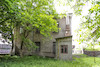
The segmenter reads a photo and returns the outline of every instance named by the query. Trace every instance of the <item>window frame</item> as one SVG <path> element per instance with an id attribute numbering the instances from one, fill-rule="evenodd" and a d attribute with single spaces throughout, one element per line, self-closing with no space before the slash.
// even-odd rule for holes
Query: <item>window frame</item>
<path id="1" fill-rule="evenodd" d="M 62 45 L 60 46 L 61 50 L 60 48 L 61 52 L 61 53 L 66 54 L 68 54 L 68 45 Z M 66 50 L 66 51 L 65 52 L 65 50 Z"/>

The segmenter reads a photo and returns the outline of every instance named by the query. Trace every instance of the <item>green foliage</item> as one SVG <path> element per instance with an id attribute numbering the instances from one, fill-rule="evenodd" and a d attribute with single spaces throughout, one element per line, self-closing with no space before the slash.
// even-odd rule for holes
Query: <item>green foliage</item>
<path id="1" fill-rule="evenodd" d="M 84 49 L 90 51 L 100 51 L 100 47 L 96 48 L 94 46 L 94 50 L 93 48 L 92 50 L 93 47 L 91 46 L 88 47 Z"/>
<path id="2" fill-rule="evenodd" d="M 67 67 L 65 66 L 70 67 L 99 67 L 100 66 L 99 62 L 100 64 L 100 58 L 96 58 L 96 61 L 98 62 L 94 63 L 93 61 L 93 57 L 88 57 L 74 58 L 74 60 L 70 61 L 56 60 L 57 59 L 48 58 L 44 58 L 37 56 L 25 56 L 22 58 L 21 58 L 17 56 L 9 57 L 11 56 L 7 56 L 5 57 L 0 57 L 1 61 L 0 62 L 0 67 L 6 67 L 4 66 L 9 67 Z M 6 58 L 8 59 L 5 59 Z"/>
<path id="3" fill-rule="evenodd" d="M 18 5 L 20 10 L 19 11 L 19 15 L 17 16 L 19 16 L 21 21 L 20 26 L 23 30 L 23 32 L 21 34 L 22 40 L 26 46 L 32 45 L 30 46 L 34 45 L 30 39 L 26 39 L 31 32 L 37 30 L 37 29 L 41 32 L 39 33 L 47 37 L 48 35 L 50 38 L 50 32 L 54 32 L 53 31 L 57 32 L 58 30 L 57 25 L 57 21 L 54 19 L 53 18 L 57 15 L 54 9 L 53 8 L 52 4 L 53 6 L 53 4 L 51 0 L 50 1 L 48 0 L 39 0 L 41 1 L 36 0 L 32 1 L 34 0 L 29 0 L 27 1 L 23 0 L 20 2 L 18 2 Z"/>
<path id="4" fill-rule="evenodd" d="M 21 31 L 20 36 L 21 36 L 21 40 L 23 43 L 21 44 L 25 44 L 29 45 L 32 44 L 34 45 L 30 39 L 27 39 L 29 34 L 31 33 L 29 32 L 35 31 L 37 29 L 41 32 L 39 33 L 45 36 L 50 36 L 50 32 L 55 32 L 53 31 L 57 32 L 58 30 L 57 25 L 57 21 L 53 18 L 58 16 L 57 15 L 57 14 L 53 6 L 53 0 L 3 0 L 1 1 L 0 2 L 0 9 L 1 7 L 0 12 L 0 29 L 2 33 L 7 33 L 4 35 L 6 38 L 10 38 L 11 36 L 11 40 L 14 40 L 14 38 L 16 34 L 16 32 L 14 36 L 13 32 L 15 28 L 19 28 L 17 29 L 21 28 L 20 31 L 16 31 L 19 32 Z"/>
<path id="5" fill-rule="evenodd" d="M 8 29 L 12 26 L 13 26 L 12 28 L 16 27 L 14 25 L 20 25 L 20 27 L 21 27 L 25 30 L 32 31 L 35 27 L 35 29 L 37 28 L 39 29 L 41 34 L 46 35 L 50 35 L 49 33 L 52 31 L 57 31 L 58 27 L 57 29 L 57 23 L 55 19 L 53 19 L 56 15 L 57 17 L 57 15 L 54 8 L 53 7 L 53 1 L 51 0 L 38 0 L 40 1 L 36 0 L 32 1 L 34 0 L 20 0 L 22 1 L 18 0 L 11 1 L 9 0 L 3 0 L 5 1 L 1 1 L 0 3 L 4 3 L 0 5 L 2 7 L 4 6 L 5 10 L 3 10 L 3 8 L 0 10 L 4 12 L 0 13 L 1 18 L 0 19 L 1 19 L 0 23 L 4 26 L 0 27 L 1 28 L 3 28 L 2 31 L 6 30 L 7 31 L 6 29 Z M 7 19 L 7 20 L 6 22 L 4 19 Z M 4 27 L 9 27 L 5 29 Z M 5 6 L 5 4 L 6 4 L 8 5 Z M 10 19 L 8 19 L 6 18 L 9 17 L 8 18 Z M 11 25 L 12 22 L 13 25 Z M 4 23 L 5 25 L 5 26 L 3 25 Z M 7 12 L 11 12 L 9 13 Z M 9 14 L 8 15 L 8 16 L 6 15 Z M 7 16 L 7 17 L 4 17 L 6 16 Z M 7 22 L 8 21 L 10 22 Z"/>
<path id="6" fill-rule="evenodd" d="M 7 31 L 11 31 L 9 30 L 12 28 L 11 24 L 13 23 L 10 23 L 14 17 L 13 16 L 13 12 L 9 10 L 12 8 L 11 3 L 9 0 L 8 1 L 6 0 L 1 0 L 0 3 L 0 32 L 4 31 L 2 32 L 6 33 L 7 33 L 7 32 Z M 10 34 L 8 34 L 6 34 L 5 38 L 6 37 L 8 37 L 6 36 Z M 13 17 L 12 19 L 10 18 Z M 11 33 L 9 32 L 8 32 L 8 33 Z M 8 6 L 9 6 L 9 7 L 8 8 Z"/>
<path id="7" fill-rule="evenodd" d="M 93 5 L 89 10 L 89 14 L 88 15 L 83 17 L 84 19 L 83 23 L 80 24 L 80 29 L 77 29 L 79 30 L 77 31 L 81 33 L 78 33 L 79 38 L 78 42 L 79 41 L 80 43 L 84 43 L 82 42 L 86 43 L 86 44 L 91 46 L 92 44 L 92 46 L 95 45 L 99 45 L 100 43 L 99 44 L 100 31 L 99 33 L 100 29 L 100 22 L 99 24 L 100 20 L 100 13 L 99 15 L 100 11 L 100 2 L 99 4 L 97 3 L 93 4 Z"/>
<path id="8" fill-rule="evenodd" d="M 24 1 L 24 0 L 18 3 L 18 4 L 20 8 L 20 12 L 21 16 L 20 14 L 21 18 L 20 16 L 22 28 L 25 30 L 29 30 L 30 31 L 36 29 L 40 30 L 40 33 L 45 36 L 50 35 L 49 33 L 52 31 L 56 31 L 58 29 L 57 26 L 56 20 L 53 19 L 56 14 L 55 15 L 55 10 L 54 10 L 52 5 L 50 5 L 50 1 L 51 2 L 53 1 L 44 0 L 46 1 L 42 0 L 38 1 L 36 0 L 32 1 L 34 0 Z"/>
<path id="9" fill-rule="evenodd" d="M 89 48 L 85 48 L 85 50 L 90 51 L 100 51 L 100 48 L 93 49 Z"/>

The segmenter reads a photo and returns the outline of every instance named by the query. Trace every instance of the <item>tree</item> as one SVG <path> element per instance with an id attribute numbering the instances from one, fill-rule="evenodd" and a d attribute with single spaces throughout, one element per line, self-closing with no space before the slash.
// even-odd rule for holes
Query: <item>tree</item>
<path id="1" fill-rule="evenodd" d="M 82 17 L 83 21 L 80 25 L 80 29 L 77 29 L 79 30 L 77 31 L 81 33 L 78 33 L 79 39 L 78 41 L 81 43 L 84 43 L 82 42 L 89 44 L 87 45 L 91 45 L 91 43 L 94 44 L 98 44 L 99 46 L 99 44 L 98 40 L 100 36 L 99 31 L 100 29 L 99 28 L 100 22 L 99 24 L 100 20 L 100 13 L 99 15 L 100 11 L 100 2 L 98 1 L 91 1 L 92 5 L 90 9 L 87 11 L 89 11 L 88 15 L 84 16 L 83 15 L 83 19 Z M 87 1 L 86 0 L 86 2 L 87 2 Z M 85 5 L 85 4 L 84 3 L 84 5 Z"/>
<path id="2" fill-rule="evenodd" d="M 22 32 L 18 33 L 20 35 L 21 39 L 21 41 L 20 48 L 18 48 L 19 52 L 16 53 L 20 53 L 18 54 L 22 56 L 22 49 L 23 45 L 29 45 L 31 46 L 35 44 L 28 38 L 28 36 L 31 32 L 36 30 L 37 29 L 41 32 L 39 33 L 45 36 L 50 36 L 50 32 L 54 31 L 58 32 L 56 31 L 58 30 L 56 20 L 54 19 L 55 15 L 56 17 L 57 15 L 54 8 L 53 7 L 53 1 L 51 0 L 38 0 L 40 1 L 36 0 L 13 0 L 15 1 L 11 0 L 3 0 L 5 1 L 1 1 L 5 4 L 6 2 L 7 6 L 7 7 L 5 5 L 1 5 L 1 7 L 4 6 L 6 7 L 4 8 L 8 9 L 6 10 L 4 11 L 3 9 L 3 13 L 5 13 L 5 11 L 7 11 L 8 16 L 9 18 L 10 16 L 9 20 L 5 21 L 6 20 L 1 21 L 1 25 L 2 23 L 0 30 L 1 28 L 3 33 L 5 29 L 4 27 L 6 27 L 6 29 L 10 29 L 5 31 L 8 32 L 9 32 L 12 27 L 12 29 L 10 33 L 11 34 L 13 29 L 15 32 L 16 28 L 18 31 L 18 29 Z M 11 40 L 17 39 L 16 38 L 16 33 L 14 33 L 13 36 L 10 37 L 13 37 L 14 35 L 14 39 Z M 7 18 L 3 16 L 6 16 L 6 14 L 2 15 L 2 18 L 5 19 Z M 9 14 L 11 13 L 8 13 L 9 11 L 13 13 Z M 6 25 L 2 22 L 4 21 L 6 24 Z M 9 5 L 10 3 L 10 7 Z M 7 8 L 11 8 L 9 9 Z"/>
<path id="3" fill-rule="evenodd" d="M 13 32 L 14 28 L 17 23 L 16 21 L 19 19 L 15 18 L 18 16 L 16 16 L 18 12 L 17 9 L 17 7 L 15 6 L 17 6 L 15 1 L 11 0 L 10 1 L 8 0 L 1 0 L 0 3 L 0 31 L 5 39 L 8 39 L 12 41 L 12 47 L 11 54 L 14 47 L 14 42 L 13 44 L 14 37 Z"/>
<path id="4" fill-rule="evenodd" d="M 99 24 L 100 20 L 100 13 L 99 15 L 100 11 L 100 2 L 98 1 L 93 1 L 95 2 L 91 2 L 93 3 L 91 9 L 90 7 L 88 15 L 83 17 L 85 20 L 86 21 L 84 21 L 79 25 L 81 26 L 79 30 L 77 31 L 79 32 L 83 32 L 79 34 L 78 33 L 79 39 L 78 41 L 81 43 L 85 43 L 89 46 L 90 46 L 94 47 L 92 48 L 93 50 L 95 45 L 100 45 L 100 39 L 99 41 L 100 35 L 100 31 L 99 33 L 100 29 L 100 22 Z M 95 58 L 94 61 L 95 63 Z M 94 55 L 95 57 L 95 54 Z"/>

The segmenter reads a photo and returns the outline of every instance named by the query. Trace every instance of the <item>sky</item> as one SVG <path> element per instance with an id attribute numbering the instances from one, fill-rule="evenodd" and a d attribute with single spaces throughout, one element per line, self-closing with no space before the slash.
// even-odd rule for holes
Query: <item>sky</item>
<path id="1" fill-rule="evenodd" d="M 77 37 L 76 34 L 78 34 L 74 31 L 77 30 L 79 28 L 79 24 L 83 21 L 81 21 L 81 17 L 87 15 L 88 13 L 88 9 L 91 8 L 91 4 L 88 2 L 89 3 L 85 3 L 87 4 L 83 7 L 82 16 L 76 16 L 73 11 L 70 7 L 71 6 L 63 6 L 61 3 L 59 6 L 57 2 L 56 4 L 56 0 L 54 1 L 55 5 L 55 6 L 57 13 L 64 13 L 66 10 L 67 12 L 66 13 L 73 13 L 72 20 L 71 25 L 72 23 L 72 31 L 73 39 L 73 43 L 71 44 L 76 45 L 80 44 L 76 41 Z M 66 0 L 62 0 L 64 4 L 66 1 Z"/>

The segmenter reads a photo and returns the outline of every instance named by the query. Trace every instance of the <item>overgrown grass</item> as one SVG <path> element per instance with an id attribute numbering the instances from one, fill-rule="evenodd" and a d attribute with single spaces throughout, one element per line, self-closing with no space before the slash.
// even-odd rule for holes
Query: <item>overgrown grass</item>
<path id="1" fill-rule="evenodd" d="M 58 60 L 51 58 L 45 58 L 37 56 L 26 56 L 22 58 L 21 58 L 18 56 L 12 56 L 14 57 L 6 56 L 0 57 L 0 67 L 100 67 L 100 58 L 97 58 L 96 56 L 96 63 L 94 63 L 93 58 L 94 57 L 87 57 L 83 55 L 82 57 L 78 58 L 74 57 L 72 61 L 66 61 Z"/>
<path id="2" fill-rule="evenodd" d="M 95 46 L 93 50 L 92 46 L 85 48 L 85 50 L 92 51 L 100 51 L 100 46 L 95 47 L 97 46 Z"/>
<path id="3" fill-rule="evenodd" d="M 90 51 L 100 51 L 100 48 L 94 49 L 90 48 L 86 48 L 85 50 Z"/>

